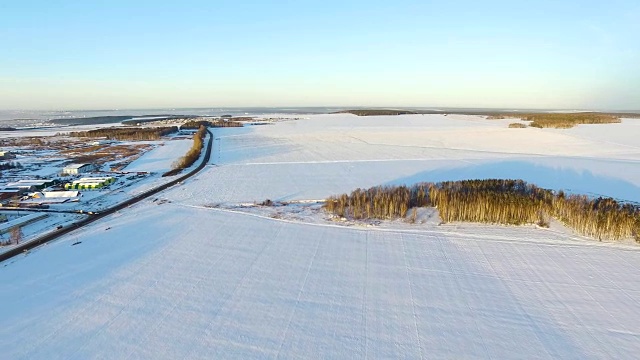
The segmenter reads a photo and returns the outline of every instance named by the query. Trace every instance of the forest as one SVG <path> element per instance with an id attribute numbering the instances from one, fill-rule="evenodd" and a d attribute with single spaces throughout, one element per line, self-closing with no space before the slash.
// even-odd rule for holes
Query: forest
<path id="1" fill-rule="evenodd" d="M 99 138 L 103 138 L 111 140 L 128 141 L 147 141 L 158 140 L 163 136 L 169 135 L 178 131 L 177 126 L 173 126 L 169 127 L 151 127 L 145 128 L 139 127 L 113 128 L 104 128 L 86 131 L 70 132 L 69 135 L 75 137 Z"/>
<path id="2" fill-rule="evenodd" d="M 438 209 L 442 223 L 447 223 L 460 221 L 512 225 L 535 224 L 544 227 L 548 226 L 550 219 L 554 218 L 583 235 L 602 240 L 617 240 L 633 238 L 640 243 L 640 207 L 632 204 L 622 203 L 611 198 L 592 198 L 582 195 L 568 195 L 561 191 L 556 193 L 519 180 L 498 179 L 470 180 L 433 183 L 421 183 L 410 186 L 380 186 L 367 189 L 357 189 L 350 194 L 344 194 L 327 198 L 324 206 L 326 211 L 338 216 L 353 219 L 392 219 L 405 218 L 410 208 L 423 207 L 434 207 Z"/>
<path id="3" fill-rule="evenodd" d="M 218 128 L 225 127 L 243 127 L 242 123 L 238 121 L 217 119 L 209 121 L 205 120 L 194 120 L 188 121 L 184 123 L 180 126 L 180 129 L 198 129 L 202 126 Z"/>
<path id="4" fill-rule="evenodd" d="M 536 113 L 500 114 L 494 114 L 487 117 L 488 120 L 499 119 L 507 119 L 516 118 L 532 122 L 528 125 L 531 127 L 544 128 L 557 128 L 564 129 L 571 128 L 580 124 L 598 124 L 621 123 L 620 116 L 615 114 L 611 114 L 590 112 L 580 112 L 578 113 Z M 526 126 L 515 125 L 519 123 L 508 124 L 510 128 L 520 128 Z"/>

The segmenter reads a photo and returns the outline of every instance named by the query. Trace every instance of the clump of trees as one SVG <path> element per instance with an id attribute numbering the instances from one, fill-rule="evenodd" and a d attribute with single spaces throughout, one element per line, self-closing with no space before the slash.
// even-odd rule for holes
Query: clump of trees
<path id="1" fill-rule="evenodd" d="M 104 138 L 112 140 L 129 141 L 147 141 L 158 140 L 163 136 L 169 135 L 178 131 L 178 127 L 174 126 L 169 127 L 150 127 L 146 128 L 138 127 L 116 128 L 105 128 L 86 131 L 70 132 L 69 135 L 75 137 Z"/>
<path id="2" fill-rule="evenodd" d="M 19 245 L 23 238 L 23 233 L 21 227 L 16 226 L 16 227 L 11 228 L 9 232 L 9 239 L 5 240 L 0 240 L 0 246 Z"/>
<path id="3" fill-rule="evenodd" d="M 207 120 L 194 120 L 188 121 L 184 123 L 179 127 L 182 129 L 198 129 L 202 126 L 218 128 L 225 127 L 243 127 L 242 123 L 238 121 L 217 119 L 218 120 L 205 121 Z"/>
<path id="4" fill-rule="evenodd" d="M 518 113 L 508 114 L 502 113 L 487 115 L 487 120 L 502 119 L 514 119 L 519 118 L 526 121 L 532 121 L 528 126 L 540 128 L 560 128 L 562 129 L 571 128 L 579 124 L 598 124 L 621 123 L 620 116 L 623 114 L 611 113 L 579 112 L 581 113 Z M 526 127 L 517 123 L 513 123 L 508 126 L 515 128 Z M 629 117 L 637 117 L 637 114 L 623 115 Z"/>
<path id="5" fill-rule="evenodd" d="M 527 126 L 526 124 L 520 123 L 511 123 L 507 126 L 510 128 L 526 128 Z"/>
<path id="6" fill-rule="evenodd" d="M 172 170 L 162 175 L 165 176 L 169 176 L 174 175 L 178 173 L 182 170 L 192 165 L 199 157 L 204 144 L 204 140 L 206 136 L 207 131 L 205 126 L 201 125 L 197 132 L 193 135 L 193 142 L 192 146 L 185 155 L 175 162 L 172 167 Z"/>
<path id="7" fill-rule="evenodd" d="M 23 168 L 22 164 L 21 164 L 18 162 L 2 162 L 4 163 L 0 163 L 0 170 L 5 170 L 17 168 Z"/>
<path id="8" fill-rule="evenodd" d="M 490 180 L 469 180 L 450 182 L 441 182 L 431 187 L 429 195 L 433 204 L 438 208 L 443 222 L 461 221 L 518 225 L 532 223 L 538 223 L 543 224 L 546 205 L 553 196 L 551 191 L 539 188 L 520 180 L 509 180 L 494 179 Z"/>
<path id="9" fill-rule="evenodd" d="M 620 123 L 621 121 L 618 116 L 599 113 L 546 113 L 542 114 L 534 114 L 526 115 L 521 119 L 533 122 L 529 125 L 532 127 L 545 128 L 570 128 L 580 124 L 597 124 Z"/>
<path id="10" fill-rule="evenodd" d="M 567 196 L 562 192 L 553 198 L 553 203 L 552 208 L 554 217 L 575 230 L 584 235 L 599 239 L 611 239 L 616 240 L 633 237 L 640 243 L 640 211 L 638 207 L 627 203 L 621 203 L 611 198 L 606 198 L 600 197 L 595 199 L 591 199 L 583 195 L 571 195 Z"/>
<path id="11" fill-rule="evenodd" d="M 610 198 L 601 198 L 594 199 L 579 195 L 566 195 L 562 192 L 556 193 L 519 180 L 489 179 L 431 183 L 421 183 L 411 186 L 380 186 L 367 189 L 358 189 L 349 194 L 329 197 L 325 203 L 325 210 L 338 216 L 356 219 L 390 219 L 405 218 L 410 208 L 431 206 L 438 208 L 442 223 L 459 221 L 515 225 L 532 224 L 547 226 L 550 218 L 555 218 L 581 234 L 599 239 L 618 240 L 633 237 L 640 242 L 640 208 L 634 205 L 622 203 Z"/>

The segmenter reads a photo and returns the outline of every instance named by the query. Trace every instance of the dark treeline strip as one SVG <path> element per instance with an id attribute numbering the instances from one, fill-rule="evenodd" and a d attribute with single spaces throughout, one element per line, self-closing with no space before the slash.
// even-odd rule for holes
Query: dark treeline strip
<path id="1" fill-rule="evenodd" d="M 528 126 L 540 128 L 571 128 L 579 124 L 599 124 L 620 123 L 621 114 L 613 114 L 589 112 L 584 112 L 580 113 L 529 113 L 507 114 L 494 114 L 487 117 L 489 119 L 501 119 L 518 118 L 531 122 Z M 508 127 L 516 127 L 511 124 Z M 631 117 L 633 114 L 629 114 Z"/>
<path id="2" fill-rule="evenodd" d="M 601 198 L 593 199 L 580 195 L 566 195 L 562 192 L 556 194 L 550 190 L 540 188 L 520 180 L 488 179 L 433 183 L 421 183 L 411 186 L 381 186 L 368 189 L 358 189 L 349 194 L 344 194 L 327 198 L 325 205 L 326 211 L 342 217 L 357 219 L 389 219 L 404 218 L 410 208 L 431 206 L 437 208 L 443 223 L 459 221 L 515 225 L 528 224 L 536 224 L 547 227 L 551 216 L 584 235 L 599 239 L 618 240 L 633 237 L 640 242 L 640 208 L 629 204 L 624 204 L 610 198 Z"/>
<path id="3" fill-rule="evenodd" d="M 148 115 L 147 118 L 143 117 L 137 117 L 133 118 L 129 117 L 130 119 L 122 121 L 121 122 L 122 125 L 131 126 L 139 126 L 146 123 L 151 123 L 161 121 L 174 120 L 189 119 L 198 117 L 193 115 L 159 115 L 155 116 L 151 115 Z"/>
<path id="4" fill-rule="evenodd" d="M 336 112 L 337 113 L 348 113 L 353 114 L 359 116 L 386 116 L 396 115 L 415 114 L 419 113 L 414 111 L 408 110 L 404 110 L 382 109 L 354 109 L 352 110 L 347 110 Z"/>
<path id="5" fill-rule="evenodd" d="M 204 144 L 204 140 L 206 136 L 207 132 L 207 128 L 201 125 L 197 132 L 193 137 L 193 142 L 192 146 L 185 155 L 178 160 L 173 164 L 172 168 L 173 169 L 162 175 L 165 176 L 170 176 L 174 175 L 178 173 L 182 170 L 192 165 L 199 157 Z"/>
<path id="6" fill-rule="evenodd" d="M 74 132 L 70 132 L 69 135 L 75 137 L 104 138 L 112 140 L 121 140 L 125 141 L 134 140 L 140 141 L 157 140 L 164 136 L 177 132 L 179 130 L 175 125 L 170 127 L 159 127 L 139 128 L 141 127 L 134 128 L 130 127 L 124 128 L 105 128 L 86 131 Z"/>
<path id="7" fill-rule="evenodd" d="M 532 127 L 545 128 L 570 128 L 579 124 L 600 124 L 619 123 L 621 122 L 620 118 L 614 115 L 595 113 L 574 113 L 562 114 L 551 113 L 547 114 L 536 114 L 523 117 L 523 120 L 532 121 L 530 125 Z"/>
<path id="8" fill-rule="evenodd" d="M 179 127 L 182 129 L 198 129 L 202 126 L 218 128 L 225 127 L 243 127 L 242 122 L 229 120 L 228 121 L 222 120 L 213 120 L 211 121 L 201 120 L 198 121 L 187 121 Z"/>
<path id="9" fill-rule="evenodd" d="M 2 162 L 4 163 L 0 163 L 0 170 L 5 170 L 17 168 L 23 168 L 23 166 L 18 162 Z"/>
<path id="10" fill-rule="evenodd" d="M 640 118 L 640 112 L 585 112 L 581 113 L 533 112 L 518 112 L 507 110 L 501 110 L 503 111 L 484 109 L 453 109 L 440 110 L 412 108 L 405 109 L 355 109 L 338 111 L 333 113 L 349 113 L 361 116 L 390 115 L 415 114 L 447 114 L 470 115 L 486 116 L 490 119 L 498 119 L 521 118 L 528 116 L 566 115 L 595 114 L 602 115 L 606 115 L 618 118 Z"/>

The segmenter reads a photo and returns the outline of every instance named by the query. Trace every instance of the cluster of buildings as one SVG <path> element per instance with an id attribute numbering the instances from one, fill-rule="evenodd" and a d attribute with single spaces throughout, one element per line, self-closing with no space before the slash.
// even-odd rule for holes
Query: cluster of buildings
<path id="1" fill-rule="evenodd" d="M 72 201 L 78 201 L 81 195 L 79 190 L 93 190 L 103 188 L 115 182 L 117 178 L 111 177 L 83 177 L 79 179 L 64 183 L 64 179 L 38 179 L 20 180 L 8 183 L 0 188 L 0 201 L 9 201 L 12 205 L 17 203 L 21 206 L 36 206 L 48 204 L 62 203 Z M 98 169 L 94 164 L 73 164 L 64 167 L 61 173 L 63 175 L 77 175 L 94 171 Z"/>

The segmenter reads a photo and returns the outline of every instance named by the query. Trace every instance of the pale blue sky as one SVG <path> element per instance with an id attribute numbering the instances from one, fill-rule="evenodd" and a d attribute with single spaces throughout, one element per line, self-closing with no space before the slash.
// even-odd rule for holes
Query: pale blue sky
<path id="1" fill-rule="evenodd" d="M 0 0 L 0 109 L 83 109 L 252 106 L 396 106 L 544 108 L 640 110 L 640 2 L 636 0 L 476 1 L 153 1 L 58 1 L 44 0 L 18 1 Z"/>

